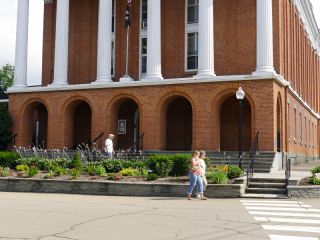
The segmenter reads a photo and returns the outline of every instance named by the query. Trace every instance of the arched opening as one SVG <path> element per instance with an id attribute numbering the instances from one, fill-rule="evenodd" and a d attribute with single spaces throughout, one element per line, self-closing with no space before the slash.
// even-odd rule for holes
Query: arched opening
<path id="1" fill-rule="evenodd" d="M 22 145 L 25 146 L 34 146 L 40 148 L 47 148 L 48 126 L 48 112 L 46 106 L 42 103 L 37 101 L 29 104 L 26 108 L 22 120 L 21 130 L 22 134 L 22 140 L 23 138 Z"/>
<path id="2" fill-rule="evenodd" d="M 65 136 L 66 140 L 65 141 L 66 147 L 74 149 L 78 147 L 81 144 L 91 144 L 91 132 L 92 116 L 92 112 L 91 108 L 88 103 L 82 100 L 76 100 L 69 104 L 65 114 L 66 118 L 65 125 Z"/>
<path id="3" fill-rule="evenodd" d="M 167 108 L 166 115 L 166 124 L 167 122 L 166 131 L 166 150 L 177 151 L 186 151 L 191 150 L 192 146 L 192 106 L 186 98 L 182 97 L 177 97 L 170 102 Z"/>
<path id="4" fill-rule="evenodd" d="M 140 138 L 139 140 L 140 128 L 140 113 L 138 105 L 134 100 L 130 99 L 126 99 L 120 104 L 118 112 L 117 125 L 117 134 L 118 132 L 117 147 L 119 149 L 125 149 L 138 150 L 142 148 L 142 143 Z"/>
<path id="5" fill-rule="evenodd" d="M 277 102 L 277 128 L 276 128 L 277 130 L 276 134 L 277 138 L 277 151 L 280 152 L 282 151 L 282 135 L 281 131 L 282 127 L 281 129 L 282 118 L 281 103 L 280 97 L 278 97 Z"/>
<path id="6" fill-rule="evenodd" d="M 239 102 L 234 95 L 229 97 L 222 103 L 220 111 L 220 147 L 221 151 L 239 151 Z M 248 151 L 251 146 L 251 138 L 252 140 L 251 133 L 252 129 L 251 122 L 251 107 L 249 102 L 245 97 L 242 103 L 242 135 L 242 151 Z"/>

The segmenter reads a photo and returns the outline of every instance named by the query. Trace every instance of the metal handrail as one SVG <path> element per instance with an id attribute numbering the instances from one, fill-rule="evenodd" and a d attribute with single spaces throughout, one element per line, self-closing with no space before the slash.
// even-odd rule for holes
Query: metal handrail
<path id="1" fill-rule="evenodd" d="M 258 151 L 259 137 L 259 131 L 258 131 L 252 143 L 251 147 L 249 151 L 249 164 L 246 172 L 247 178 L 247 185 L 248 185 L 250 181 L 253 176 L 254 172 L 254 163 L 256 152 Z"/>
<path id="2" fill-rule="evenodd" d="M 101 132 L 100 135 L 97 136 L 91 143 L 91 145 L 97 142 L 104 134 L 104 132 Z"/>
<path id="3" fill-rule="evenodd" d="M 291 158 L 288 158 L 286 161 L 285 177 L 286 186 L 290 185 L 289 184 L 289 180 L 291 176 Z"/>

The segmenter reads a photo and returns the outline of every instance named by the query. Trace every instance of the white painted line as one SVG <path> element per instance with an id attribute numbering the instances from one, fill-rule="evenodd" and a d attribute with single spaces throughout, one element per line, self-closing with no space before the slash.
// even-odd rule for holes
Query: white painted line
<path id="1" fill-rule="evenodd" d="M 320 218 L 320 214 L 304 213 L 299 213 L 281 212 L 272 212 L 254 211 L 249 211 L 249 214 L 254 215 L 272 216 L 282 216 L 295 217 L 314 218 Z"/>
<path id="2" fill-rule="evenodd" d="M 250 207 L 252 206 L 246 206 L 245 208 L 249 210 L 260 210 L 277 211 L 284 211 L 301 212 L 320 212 L 320 209 L 315 209 L 307 208 L 309 209 L 299 208 L 284 208 L 264 207 L 256 206 Z"/>
<path id="3" fill-rule="evenodd" d="M 248 206 L 266 206 L 283 207 L 297 207 L 310 208 L 313 206 L 307 205 L 292 204 L 288 204 L 272 203 L 243 203 L 243 205 Z"/>
<path id="4" fill-rule="evenodd" d="M 270 239 L 271 240 L 319 240 L 319 238 L 307 237 L 293 236 L 277 235 L 269 235 Z"/>
<path id="5" fill-rule="evenodd" d="M 320 228 L 318 227 L 310 227 L 298 226 L 294 226 L 276 225 L 260 225 L 264 228 L 262 229 L 269 230 L 286 231 L 303 232 L 316 233 L 320 233 Z"/>
<path id="6" fill-rule="evenodd" d="M 306 219 L 287 218 L 282 218 L 264 217 L 255 217 L 253 218 L 257 221 L 270 222 L 275 222 L 290 223 L 294 223 L 311 224 L 320 224 L 320 220 Z"/>
<path id="7" fill-rule="evenodd" d="M 293 201 L 289 201 L 275 200 L 250 200 L 242 199 L 244 200 L 240 200 L 240 202 L 253 203 L 287 203 L 298 204 L 298 203 L 302 204 L 302 202 Z"/>

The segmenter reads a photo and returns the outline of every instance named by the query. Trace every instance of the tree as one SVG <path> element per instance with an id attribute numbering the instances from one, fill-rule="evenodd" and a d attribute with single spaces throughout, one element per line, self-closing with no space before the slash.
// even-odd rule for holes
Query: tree
<path id="1" fill-rule="evenodd" d="M 14 73 L 14 66 L 9 64 L 7 64 L 2 67 L 0 67 L 0 88 L 2 89 L 6 89 L 12 86 L 13 85 Z"/>
<path id="2" fill-rule="evenodd" d="M 8 111 L 8 103 L 6 102 L 0 102 L 0 150 L 6 149 L 12 138 L 12 134 L 10 130 L 11 128 L 11 118 Z M 14 73 L 14 66 L 9 64 L 4 65 L 6 66 L 0 67 L 0 89 L 1 99 L 3 95 L 7 96 L 3 94 L 5 90 L 13 85 Z"/>

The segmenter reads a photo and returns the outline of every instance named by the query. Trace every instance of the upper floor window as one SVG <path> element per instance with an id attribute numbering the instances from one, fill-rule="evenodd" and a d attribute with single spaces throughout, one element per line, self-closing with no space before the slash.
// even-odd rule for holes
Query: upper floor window
<path id="1" fill-rule="evenodd" d="M 141 38 L 141 72 L 142 74 L 146 74 L 147 70 L 147 38 Z"/>
<path id="2" fill-rule="evenodd" d="M 115 30 L 115 1 L 113 0 L 112 3 L 112 31 L 114 34 Z"/>
<path id="3" fill-rule="evenodd" d="M 186 0 L 188 1 L 187 10 L 187 23 L 189 24 L 198 23 L 199 17 L 199 0 Z"/>
<path id="4" fill-rule="evenodd" d="M 187 36 L 187 68 L 188 70 L 197 69 L 198 67 L 198 33 L 188 33 Z"/>
<path id="5" fill-rule="evenodd" d="M 300 143 L 301 145 L 303 141 L 302 138 L 302 131 L 303 127 L 301 126 L 303 126 L 302 119 L 302 115 L 300 112 L 299 116 L 300 120 L 299 118 L 300 122 Z"/>
<path id="6" fill-rule="evenodd" d="M 148 0 L 142 0 L 141 5 L 141 29 L 147 29 L 147 25 L 148 9 Z"/>
<path id="7" fill-rule="evenodd" d="M 297 134 L 297 120 L 296 111 L 295 107 L 293 112 L 294 124 L 294 141 L 296 144 Z"/>

